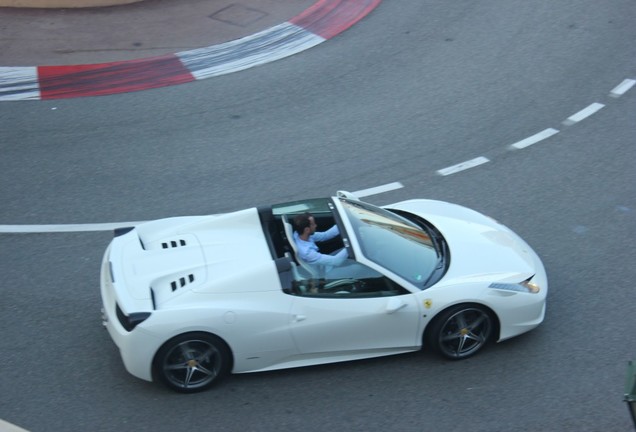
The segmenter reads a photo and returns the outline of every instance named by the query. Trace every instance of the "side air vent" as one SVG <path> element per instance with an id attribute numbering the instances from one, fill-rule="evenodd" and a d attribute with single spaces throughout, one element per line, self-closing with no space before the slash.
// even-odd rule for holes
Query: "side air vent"
<path id="1" fill-rule="evenodd" d="M 171 288 L 173 292 L 180 288 L 184 287 L 186 284 L 194 282 L 195 278 L 194 279 L 194 274 L 190 274 L 185 277 L 181 277 L 176 281 L 172 281 L 170 284 Z"/>
<path id="2" fill-rule="evenodd" d="M 162 242 L 161 244 L 163 249 L 174 248 L 187 245 L 186 241 L 182 239 L 178 239 L 180 240 L 174 240 L 167 242 Z"/>

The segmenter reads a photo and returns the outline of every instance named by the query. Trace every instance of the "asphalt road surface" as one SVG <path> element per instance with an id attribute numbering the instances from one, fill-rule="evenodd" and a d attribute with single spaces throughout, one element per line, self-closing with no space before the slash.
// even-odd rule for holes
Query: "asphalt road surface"
<path id="1" fill-rule="evenodd" d="M 500 220 L 522 235 L 544 259 L 550 282 L 547 319 L 539 328 L 521 337 L 498 344 L 471 359 L 452 363 L 424 353 L 308 368 L 232 376 L 207 393 L 182 396 L 129 376 L 100 321 L 99 262 L 111 235 L 107 232 L 0 234 L 0 418 L 32 431 L 304 430 L 566 431 L 633 431 L 623 397 L 627 361 L 636 358 L 635 270 L 636 198 L 636 88 L 621 92 L 636 76 L 636 4 L 630 0 L 440 2 L 428 0 L 387 1 L 350 30 L 324 44 L 290 58 L 231 75 L 158 90 L 97 98 L 0 104 L 0 224 L 76 224 L 146 220 L 165 216 L 211 213 L 399 182 L 405 187 L 367 198 L 379 205 L 413 197 L 441 199 L 469 206 Z"/>

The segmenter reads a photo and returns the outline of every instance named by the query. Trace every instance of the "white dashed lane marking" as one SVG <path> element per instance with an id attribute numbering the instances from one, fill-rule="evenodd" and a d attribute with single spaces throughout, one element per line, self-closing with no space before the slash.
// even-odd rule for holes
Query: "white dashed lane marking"
<path id="1" fill-rule="evenodd" d="M 604 107 L 606 105 L 599 103 L 594 103 L 573 115 L 569 117 L 562 124 L 568 125 L 572 125 L 592 115 Z"/>
<path id="2" fill-rule="evenodd" d="M 559 130 L 552 128 L 548 128 L 536 134 L 510 145 L 508 148 L 514 150 L 523 149 L 547 139 L 559 133 Z M 490 160 L 482 156 L 445 168 L 436 171 L 438 175 L 446 176 L 460 172 L 484 164 Z M 606 106 L 600 103 L 593 103 L 582 110 L 569 117 L 561 123 L 567 126 L 575 124 L 589 117 Z M 636 80 L 632 79 L 625 79 L 610 92 L 610 96 L 617 98 L 623 95 L 628 91 L 636 84 Z"/>
<path id="3" fill-rule="evenodd" d="M 19 233 L 23 234 L 34 233 L 48 233 L 79 232 L 111 231 L 115 229 L 138 225 L 145 221 L 138 221 L 134 222 L 105 223 L 87 224 L 31 225 L 0 225 L 0 234 L 5 233 Z M 388 184 L 352 192 L 353 195 L 361 198 L 379 194 L 390 191 L 399 189 L 404 187 L 400 182 L 394 182 Z"/>
<path id="4" fill-rule="evenodd" d="M 436 171 L 440 175 L 445 176 L 449 175 L 475 167 L 489 162 L 488 158 L 481 156 L 476 158 Z"/>
<path id="5" fill-rule="evenodd" d="M 617 98 L 623 95 L 636 84 L 636 80 L 630 79 L 625 79 L 622 83 L 617 86 L 610 92 L 610 96 L 613 97 Z"/>
<path id="6" fill-rule="evenodd" d="M 360 198 L 379 194 L 390 191 L 396 190 L 405 187 L 399 182 L 395 182 L 384 185 L 352 192 L 352 194 Z"/>
<path id="7" fill-rule="evenodd" d="M 0 233 L 42 233 L 65 232 L 108 231 L 118 228 L 135 225 L 142 222 L 124 222 L 118 223 L 47 225 L 0 225 Z M 481 156 L 452 166 L 435 171 L 438 175 L 446 176 L 479 166 L 490 161 L 487 157 Z M 551 137 L 560 131 L 556 129 L 548 128 L 534 135 L 517 142 L 508 147 L 512 149 L 522 149 L 528 147 Z M 592 115 L 604 107 L 606 105 L 599 103 L 593 103 L 584 109 L 571 116 L 562 123 L 566 125 L 572 125 Z M 356 196 L 361 198 L 402 188 L 403 186 L 399 181 L 384 185 L 352 192 Z M 636 84 L 636 79 L 625 79 L 609 93 L 611 97 L 617 98 L 623 95 Z"/>
<path id="8" fill-rule="evenodd" d="M 546 139 L 560 132 L 552 128 L 548 128 L 543 131 L 536 134 L 523 140 L 519 141 L 509 146 L 513 149 L 522 149 L 537 143 Z"/>

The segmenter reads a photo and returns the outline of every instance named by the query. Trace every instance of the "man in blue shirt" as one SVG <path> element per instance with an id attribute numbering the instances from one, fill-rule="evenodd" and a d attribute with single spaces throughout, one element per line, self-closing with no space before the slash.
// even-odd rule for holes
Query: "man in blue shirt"
<path id="1" fill-rule="evenodd" d="M 320 232 L 316 231 L 317 225 L 313 216 L 309 212 L 295 216 L 294 221 L 296 229 L 294 233 L 294 240 L 297 246 L 299 258 L 311 265 L 323 266 L 328 272 L 331 268 L 343 264 L 348 257 L 347 249 L 343 248 L 336 252 L 332 255 L 320 253 L 319 248 L 315 243 L 329 240 L 339 235 L 338 227 L 335 225 L 326 231 Z"/>
<path id="2" fill-rule="evenodd" d="M 297 256 L 306 263 L 313 267 L 324 277 L 331 279 L 338 279 L 342 278 L 353 279 L 365 279 L 383 277 L 380 273 L 362 264 L 348 258 L 348 252 L 345 247 L 331 254 L 321 254 L 316 243 L 332 239 L 340 234 L 336 224 L 326 231 L 322 232 L 316 232 L 317 225 L 313 216 L 309 212 L 295 216 L 294 221 L 296 231 L 293 233 L 294 241 L 297 247 Z"/>

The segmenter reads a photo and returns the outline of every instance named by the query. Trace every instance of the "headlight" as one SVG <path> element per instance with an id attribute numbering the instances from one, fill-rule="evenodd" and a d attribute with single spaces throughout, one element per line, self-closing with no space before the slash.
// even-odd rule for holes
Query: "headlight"
<path id="1" fill-rule="evenodd" d="M 518 283 L 491 283 L 489 287 L 495 289 L 536 294 L 540 292 L 540 286 L 535 283 L 531 281 L 534 275 L 526 280 Z"/>

